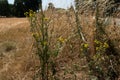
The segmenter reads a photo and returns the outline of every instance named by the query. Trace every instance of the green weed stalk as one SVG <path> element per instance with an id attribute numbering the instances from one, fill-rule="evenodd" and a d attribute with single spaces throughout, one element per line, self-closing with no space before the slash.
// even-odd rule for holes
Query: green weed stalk
<path id="1" fill-rule="evenodd" d="M 49 43 L 50 45 L 48 31 L 48 27 L 49 25 L 48 24 L 49 20 L 45 17 L 42 7 L 42 1 L 40 1 L 39 8 L 40 9 L 39 13 L 36 13 L 31 10 L 30 11 L 25 13 L 26 16 L 28 16 L 30 21 L 31 27 L 32 36 L 34 37 L 36 49 L 37 52 L 36 52 L 39 57 L 40 63 L 40 69 L 36 75 L 35 76 L 33 80 L 36 80 L 36 77 L 40 77 L 40 80 L 49 80 L 51 72 L 50 74 L 50 66 L 49 68 L 50 64 L 50 48 L 48 47 L 50 47 Z M 39 17 L 41 18 L 38 18 L 37 14 L 39 14 Z"/>

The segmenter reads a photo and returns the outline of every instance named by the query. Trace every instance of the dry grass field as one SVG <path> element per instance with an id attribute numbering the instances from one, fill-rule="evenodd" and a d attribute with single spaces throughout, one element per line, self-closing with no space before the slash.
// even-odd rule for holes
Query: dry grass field
<path id="1" fill-rule="evenodd" d="M 35 66 L 35 64 L 34 59 L 32 55 L 33 55 L 31 50 L 32 46 L 32 40 L 29 30 L 29 23 L 27 19 L 23 18 L 0 18 L 0 80 L 29 80 L 31 79 L 26 79 L 26 76 L 31 75 L 33 75 L 34 70 L 33 70 Z"/>
<path id="2" fill-rule="evenodd" d="M 32 79 L 35 74 L 39 69 L 38 66 L 39 66 L 39 62 L 38 58 L 34 52 L 33 49 L 33 40 L 32 36 L 30 32 L 30 28 L 29 21 L 25 18 L 0 18 L 0 80 L 32 80 Z M 59 56 L 59 57 L 56 58 L 56 65 L 57 75 L 55 76 L 58 76 L 60 80 L 71 80 L 77 76 L 77 79 L 87 78 L 86 72 L 80 71 L 86 67 L 85 65 L 86 63 L 84 59 L 83 58 L 79 58 L 78 50 L 80 50 L 76 48 L 80 45 L 77 45 L 79 42 L 76 40 L 78 39 L 72 39 L 75 40 L 71 42 L 71 45 L 76 44 L 76 45 L 77 46 L 73 46 L 75 51 L 74 54 L 71 52 L 69 52 L 69 50 L 67 46 L 65 46 L 65 50 L 63 50 Z M 60 14 L 54 14 L 56 15 L 54 16 L 59 18 L 54 18 L 54 20 L 52 24 L 51 22 L 51 26 L 54 25 L 54 31 L 53 35 L 56 39 L 60 37 L 61 36 L 65 38 L 69 37 L 68 36 L 73 34 L 72 31 L 72 25 L 75 25 L 66 22 L 69 20 L 67 16 Z M 62 15 L 62 17 L 60 17 L 58 16 Z M 53 42 L 55 41 L 51 41 L 55 44 L 57 44 Z M 72 74 L 74 74 L 75 72 L 76 76 Z M 54 38 L 53 40 L 55 40 Z"/>
<path id="3" fill-rule="evenodd" d="M 33 76 L 36 74 L 39 69 L 39 60 L 37 55 L 35 54 L 34 49 L 34 41 L 32 35 L 30 31 L 30 24 L 27 18 L 0 18 L 0 80 L 32 80 Z M 87 77 L 89 77 L 88 73 L 89 71 L 88 69 L 86 60 L 82 53 L 79 52 L 80 48 L 81 41 L 78 37 L 74 36 L 75 29 L 76 29 L 75 25 L 75 21 L 73 13 L 65 13 L 68 15 L 63 15 L 63 13 L 57 14 L 56 12 L 53 17 L 53 13 L 49 13 L 48 17 L 49 16 L 51 16 L 52 20 L 49 27 L 50 27 L 49 31 L 53 30 L 52 37 L 53 35 L 53 40 L 52 38 L 51 43 L 53 43 L 53 46 L 50 48 L 54 48 L 54 46 L 56 43 L 56 39 L 60 37 L 60 36 L 66 39 L 70 38 L 69 39 L 69 41 L 65 43 L 65 45 L 59 55 L 55 59 L 55 63 L 56 63 L 55 67 L 57 72 L 55 76 L 58 77 L 58 80 L 91 80 Z M 83 27 L 83 31 L 87 37 L 87 39 L 89 42 L 90 45 L 91 43 L 94 32 L 93 26 L 94 20 L 92 16 L 87 17 L 89 16 L 84 17 L 83 15 L 81 24 L 84 28 Z M 117 21 L 117 25 L 116 27 L 109 25 L 109 28 L 106 30 L 109 35 L 110 38 L 111 36 L 111 40 L 119 40 L 119 29 L 120 31 L 119 26 Z M 118 46 L 120 43 L 118 42 L 116 46 L 119 50 L 119 46 Z"/>
<path id="4" fill-rule="evenodd" d="M 34 54 L 32 50 L 33 46 L 33 42 L 32 37 L 30 31 L 29 23 L 27 19 L 25 18 L 0 18 L 0 80 L 32 80 L 33 75 L 37 72 L 37 66 L 39 66 L 39 60 L 38 62 L 35 52 Z M 65 54 L 61 57 L 63 57 L 63 60 L 62 58 L 58 59 L 58 64 L 62 64 L 57 67 L 59 67 L 63 69 L 59 72 L 61 75 L 57 75 L 59 76 L 63 76 L 62 75 L 63 74 L 65 69 L 67 70 L 67 68 L 71 68 L 70 65 L 73 65 L 72 67 L 74 67 L 74 65 L 72 64 L 78 63 L 79 58 L 75 58 L 78 56 L 73 57 L 71 56 L 76 54 L 69 55 Z M 58 32 L 61 34 L 54 35 L 57 37 L 58 35 L 58 37 L 64 33 L 63 37 L 64 36 L 67 36 L 68 32 L 67 33 L 68 27 L 66 27 L 62 28 L 58 27 L 55 33 L 59 33 Z M 67 74 L 68 78 L 68 80 L 70 76 L 71 78 L 70 74 Z M 57 24 L 55 25 L 60 25 L 62 22 Z M 78 73 L 78 77 L 79 76 L 82 74 Z M 59 18 L 60 20 L 63 18 Z M 62 32 L 62 33 L 59 32 L 63 31 Z M 73 61 L 74 58 L 74 62 Z M 67 80 L 67 77 L 66 78 Z"/>

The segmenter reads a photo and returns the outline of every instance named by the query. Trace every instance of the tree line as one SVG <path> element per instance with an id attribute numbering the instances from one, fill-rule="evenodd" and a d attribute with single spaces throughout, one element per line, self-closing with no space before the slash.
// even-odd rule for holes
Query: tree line
<path id="1" fill-rule="evenodd" d="M 15 4 L 10 4 L 9 5 L 8 0 L 0 0 L 0 16 L 13 17 L 13 16 L 20 17 L 24 17 L 25 16 L 24 13 L 30 10 L 36 11 L 39 10 L 39 0 L 15 0 L 14 3 Z"/>
<path id="2" fill-rule="evenodd" d="M 13 17 L 13 16 L 18 17 L 24 17 L 25 16 L 24 13 L 28 11 L 30 10 L 28 9 L 35 11 L 35 12 L 39 10 L 39 3 L 43 0 L 15 0 L 14 3 L 15 4 L 10 4 L 9 5 L 8 0 L 0 0 L 0 16 Z M 120 0 L 107 0 L 106 8 L 105 11 L 105 15 L 106 13 L 110 13 L 110 14 L 114 12 L 115 11 L 115 7 L 116 8 L 119 6 L 120 2 Z M 85 0 L 86 1 L 90 2 L 88 1 L 96 2 L 96 0 Z M 50 8 L 51 6 L 55 6 L 54 5 L 50 3 L 48 8 Z M 75 0 L 75 2 L 78 1 L 82 2 L 83 0 Z"/>

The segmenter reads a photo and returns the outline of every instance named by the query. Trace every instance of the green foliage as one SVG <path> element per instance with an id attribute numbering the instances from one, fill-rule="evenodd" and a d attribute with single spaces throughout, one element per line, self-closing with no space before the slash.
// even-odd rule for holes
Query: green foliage
<path id="1" fill-rule="evenodd" d="M 54 9 L 55 8 L 53 3 L 49 3 L 48 5 L 48 9 Z"/>
<path id="2" fill-rule="evenodd" d="M 15 0 L 14 3 L 15 4 L 8 4 L 8 0 L 0 0 L 0 16 L 4 16 L 8 17 L 15 16 L 20 17 L 24 17 L 25 16 L 24 13 L 28 11 L 30 10 L 28 9 L 30 9 L 36 12 L 38 9 L 39 11 L 39 4 L 38 0 Z"/>
<path id="3" fill-rule="evenodd" d="M 37 11 L 39 9 L 39 5 L 38 0 L 15 0 L 14 4 L 15 10 L 15 15 L 19 17 L 24 17 L 24 13 L 30 10 Z"/>
<path id="4" fill-rule="evenodd" d="M 10 12 L 9 11 L 10 15 L 8 16 L 12 17 L 15 16 L 15 8 L 13 4 L 9 4 Z"/>
<path id="5" fill-rule="evenodd" d="M 7 18 L 10 14 L 9 11 L 10 13 L 9 3 L 8 5 L 8 0 L 0 0 L 0 16 L 7 16 Z"/>

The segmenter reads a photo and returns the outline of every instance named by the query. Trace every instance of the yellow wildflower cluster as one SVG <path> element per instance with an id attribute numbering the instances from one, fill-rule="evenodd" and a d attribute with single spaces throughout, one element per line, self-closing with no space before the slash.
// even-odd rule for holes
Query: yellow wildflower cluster
<path id="1" fill-rule="evenodd" d="M 48 18 L 44 18 L 44 21 L 48 21 L 50 19 Z"/>
<path id="2" fill-rule="evenodd" d="M 96 52 L 97 51 L 100 52 L 98 51 L 103 51 L 108 48 L 109 48 L 109 46 L 107 42 L 102 42 L 98 40 L 94 40 Z M 81 51 L 86 51 L 89 47 L 90 46 L 86 43 L 82 43 L 81 46 Z"/>
<path id="3" fill-rule="evenodd" d="M 100 51 L 100 47 L 96 47 L 97 52 L 99 49 Z"/>
<path id="4" fill-rule="evenodd" d="M 79 50 L 83 51 L 86 51 L 89 47 L 90 46 L 86 43 L 82 43 L 81 45 L 81 49 Z"/>
<path id="5" fill-rule="evenodd" d="M 29 10 L 29 12 L 25 12 L 24 15 L 27 17 L 35 17 L 35 13 L 36 14 L 33 10 Z"/>
<path id="6" fill-rule="evenodd" d="M 60 36 L 58 39 L 59 42 L 63 43 L 67 41 L 67 39 L 65 39 Z"/>
<path id="7" fill-rule="evenodd" d="M 84 48 L 88 48 L 90 46 L 86 43 L 80 45 Z"/>
<path id="8" fill-rule="evenodd" d="M 32 33 L 32 37 L 33 35 L 37 40 L 39 37 L 39 33 L 35 32 L 37 33 Z"/>
<path id="9" fill-rule="evenodd" d="M 97 40 L 93 41 L 95 42 L 96 50 L 96 51 L 106 49 L 110 46 L 106 43 L 108 42 L 102 42 Z"/>
<path id="10" fill-rule="evenodd" d="M 105 42 L 104 41 L 103 47 L 105 48 L 109 48 L 109 45 Z"/>
<path id="11" fill-rule="evenodd" d="M 97 44 L 101 44 L 103 43 L 95 39 L 94 42 Z"/>

